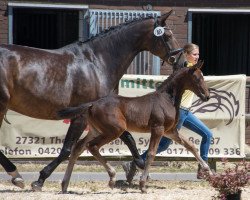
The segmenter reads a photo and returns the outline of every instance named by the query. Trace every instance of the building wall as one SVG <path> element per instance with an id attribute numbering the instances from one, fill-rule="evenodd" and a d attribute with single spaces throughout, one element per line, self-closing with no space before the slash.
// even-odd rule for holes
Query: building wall
<path id="1" fill-rule="evenodd" d="M 206 8 L 204 7 L 213 8 L 237 8 L 241 9 L 246 8 L 250 8 L 250 0 L 220 0 L 185 0 L 187 1 L 179 0 L 157 0 L 151 1 L 143 0 L 139 1 L 133 0 L 55 0 L 52 2 L 57 3 L 81 4 L 89 5 L 90 8 L 95 9 L 115 9 L 140 10 L 145 9 L 147 4 L 151 4 L 153 10 L 161 11 L 162 13 L 167 12 L 173 9 L 173 13 L 168 20 L 173 24 L 175 28 L 173 32 L 180 45 L 183 46 L 187 41 L 187 23 L 186 16 L 188 8 Z M 12 2 L 10 1 L 0 0 L 0 44 L 8 44 L 8 35 L 7 2 Z M 172 68 L 165 63 L 161 68 L 161 74 L 172 74 Z M 250 144 L 250 122 L 246 124 L 246 143 Z M 27 0 L 24 2 L 36 3 L 34 2 L 43 3 L 53 3 L 49 0 L 41 0 L 37 1 L 31 0 Z M 246 112 L 250 111 L 249 107 L 248 98 L 249 92 L 247 89 L 246 96 Z M 23 2 L 17 0 L 14 2 Z"/>
<path id="2" fill-rule="evenodd" d="M 8 42 L 8 23 L 7 19 L 8 21 L 7 14 L 7 5 L 6 1 L 0 1 L 0 44 L 7 44 Z"/>
<path id="3" fill-rule="evenodd" d="M 79 4 L 98 5 L 102 5 L 113 6 L 111 5 L 120 6 L 140 6 L 150 4 L 154 6 L 168 6 L 189 7 L 191 6 L 204 7 L 245 7 L 250 5 L 250 1 L 248 0 L 150 0 L 152 1 L 146 0 L 52 0 L 54 1 L 48 0 L 26 0 L 22 2 L 43 2 L 52 3 L 50 2 L 59 3 L 74 3 Z M 22 0 L 19 0 L 21 3 Z M 18 0 L 14 0 L 17 2 Z"/>

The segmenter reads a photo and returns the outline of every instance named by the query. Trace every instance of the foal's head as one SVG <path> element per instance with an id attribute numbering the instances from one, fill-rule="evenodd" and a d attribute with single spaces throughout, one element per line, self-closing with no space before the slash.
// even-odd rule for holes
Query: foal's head
<path id="1" fill-rule="evenodd" d="M 185 88 L 188 89 L 192 91 L 199 97 L 204 101 L 208 101 L 209 100 L 209 96 L 210 94 L 207 86 L 204 80 L 203 74 L 202 73 L 201 68 L 203 65 L 203 61 L 199 61 L 196 65 L 193 66 L 188 68 L 188 75 L 185 79 Z"/>

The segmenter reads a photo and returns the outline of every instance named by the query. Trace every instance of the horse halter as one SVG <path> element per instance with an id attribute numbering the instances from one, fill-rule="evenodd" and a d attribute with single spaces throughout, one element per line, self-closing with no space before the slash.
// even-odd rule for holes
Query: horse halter
<path id="1" fill-rule="evenodd" d="M 178 56 L 176 57 L 174 57 L 173 65 L 174 71 L 179 68 L 187 67 L 188 63 L 187 61 L 183 62 L 182 65 L 178 66 L 176 66 L 176 65 L 181 58 L 181 57 L 184 53 L 184 50 L 183 50 L 179 52 L 178 51 Z"/>
<path id="2" fill-rule="evenodd" d="M 160 37 L 163 42 L 163 43 L 165 47 L 165 48 L 169 50 L 166 54 L 167 59 L 168 57 L 168 62 L 169 64 L 173 64 L 175 62 L 176 58 L 174 56 L 180 52 L 184 51 L 183 50 L 183 48 L 173 49 L 171 49 L 170 45 L 168 43 L 163 36 L 164 36 L 164 29 L 167 29 L 167 27 L 163 27 L 158 24 L 157 21 L 157 17 L 155 17 L 154 28 L 154 36 L 156 37 Z M 169 30 L 171 31 L 170 28 Z M 162 65 L 164 62 L 163 60 L 163 62 Z"/>

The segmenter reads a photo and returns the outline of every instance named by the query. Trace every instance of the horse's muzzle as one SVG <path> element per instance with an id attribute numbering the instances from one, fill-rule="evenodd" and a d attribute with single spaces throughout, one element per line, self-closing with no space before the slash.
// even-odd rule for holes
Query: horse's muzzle
<path id="1" fill-rule="evenodd" d="M 172 50 L 170 51 L 169 56 L 174 56 L 183 51 L 183 48 L 177 48 L 179 49 Z"/>
<path id="2" fill-rule="evenodd" d="M 169 53 L 167 62 L 172 65 L 175 63 L 176 63 L 176 57 L 175 56 L 179 53 L 183 51 L 183 48 L 177 48 L 179 49 L 171 50 Z"/>

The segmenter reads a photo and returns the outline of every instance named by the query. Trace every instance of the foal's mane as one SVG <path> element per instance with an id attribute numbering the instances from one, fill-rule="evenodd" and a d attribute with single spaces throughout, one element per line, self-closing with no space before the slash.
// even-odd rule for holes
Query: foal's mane
<path id="1" fill-rule="evenodd" d="M 159 85 L 156 89 L 156 91 L 163 92 L 164 92 L 168 89 L 172 90 L 171 89 L 172 85 L 172 81 L 176 76 L 176 75 L 180 73 L 180 71 L 185 71 L 183 70 L 187 68 L 186 66 L 185 68 L 181 68 L 179 69 L 174 71 L 168 78 L 163 81 L 161 85 Z"/>
<path id="2" fill-rule="evenodd" d="M 124 28 L 122 27 L 126 26 L 139 22 L 150 19 L 152 19 L 155 17 L 151 16 L 141 17 L 143 16 L 139 17 L 141 18 L 136 18 L 129 20 L 128 20 L 123 23 L 119 24 L 115 26 L 111 26 L 106 29 L 105 29 L 99 33 L 91 37 L 84 41 L 78 41 L 83 44 L 84 43 L 91 41 L 97 38 L 107 36 L 105 35 L 110 34 L 110 32 L 116 29 L 118 30 L 119 29 Z"/>

